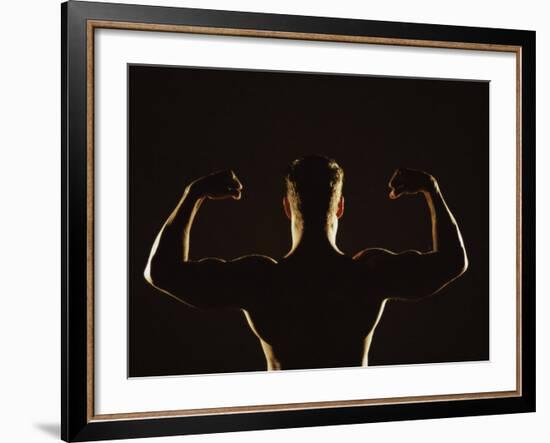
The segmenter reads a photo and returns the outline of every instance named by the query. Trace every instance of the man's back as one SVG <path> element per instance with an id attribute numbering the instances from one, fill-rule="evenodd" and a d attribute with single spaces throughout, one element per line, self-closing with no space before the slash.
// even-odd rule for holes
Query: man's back
<path id="1" fill-rule="evenodd" d="M 259 285 L 256 294 L 251 296 L 251 301 L 244 311 L 251 328 L 260 340 L 270 369 L 324 368 L 328 367 L 359 366 L 364 363 L 370 340 L 383 306 L 383 300 L 368 283 L 368 270 L 352 259 L 335 251 L 327 254 L 304 256 L 295 255 L 267 265 L 271 268 L 264 285 Z"/>

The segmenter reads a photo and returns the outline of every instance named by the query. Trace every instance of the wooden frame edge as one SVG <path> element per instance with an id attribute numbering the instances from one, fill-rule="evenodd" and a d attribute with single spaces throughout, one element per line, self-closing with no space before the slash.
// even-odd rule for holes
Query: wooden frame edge
<path id="1" fill-rule="evenodd" d="M 522 132 L 522 46 L 494 44 L 376 37 L 258 30 L 180 25 L 172 25 L 88 19 L 86 23 L 87 45 L 86 43 L 87 101 L 86 149 L 87 155 L 87 306 L 87 422 L 91 423 L 117 420 L 170 417 L 181 417 L 228 414 L 269 412 L 376 405 L 383 405 L 506 398 L 521 397 L 523 393 L 522 380 L 522 271 L 521 267 L 522 247 Z M 214 408 L 208 408 L 105 414 L 95 414 L 94 389 L 94 283 L 93 279 L 94 267 L 94 89 L 94 31 L 101 28 L 110 29 L 131 30 L 265 38 L 402 46 L 429 48 L 507 52 L 514 53 L 516 57 L 516 256 L 516 390 L 498 392 L 399 397 L 364 400 L 339 400 L 323 402 L 312 402 Z"/>
<path id="2" fill-rule="evenodd" d="M 343 400 L 319 402 L 288 403 L 247 406 L 222 407 L 216 408 L 202 408 L 166 411 L 156 411 L 125 413 L 101 414 L 93 416 L 91 422 L 133 419 L 200 416 L 229 414 L 289 411 L 295 411 L 307 409 L 321 409 L 355 407 L 377 405 L 408 404 L 413 403 L 429 403 L 441 401 L 460 401 L 476 399 L 489 399 L 518 397 L 522 395 L 517 391 L 504 391 L 484 393 L 459 394 L 424 396 L 396 397 L 364 400 Z"/>
<path id="3" fill-rule="evenodd" d="M 521 46 L 513 45 L 461 42 L 455 42 L 432 40 L 408 39 L 346 35 L 277 31 L 258 30 L 200 26 L 156 24 L 88 19 L 87 26 L 93 30 L 97 28 L 157 32 L 186 33 L 195 34 L 245 37 L 268 38 L 314 41 L 387 45 L 422 47 L 432 48 L 476 50 L 504 52 L 516 52 L 521 50 Z"/>

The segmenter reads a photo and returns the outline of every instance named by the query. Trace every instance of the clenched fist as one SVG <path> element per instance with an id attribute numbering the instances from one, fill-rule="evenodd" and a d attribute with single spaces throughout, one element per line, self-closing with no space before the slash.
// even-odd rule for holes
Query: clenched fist
<path id="1" fill-rule="evenodd" d="M 229 199 L 230 198 L 237 200 L 241 199 L 242 184 L 232 170 L 224 170 L 200 178 L 194 181 L 191 185 L 191 189 L 200 196 L 215 200 Z"/>
<path id="2" fill-rule="evenodd" d="M 393 174 L 388 184 L 390 191 L 389 197 L 392 199 L 396 199 L 405 194 L 415 194 L 421 192 L 431 192 L 436 188 L 437 184 L 435 178 L 429 174 L 421 171 L 403 168 L 397 168 Z"/>

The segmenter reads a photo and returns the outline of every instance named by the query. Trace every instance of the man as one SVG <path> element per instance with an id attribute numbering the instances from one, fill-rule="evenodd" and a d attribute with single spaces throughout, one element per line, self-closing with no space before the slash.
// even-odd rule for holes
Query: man
<path id="1" fill-rule="evenodd" d="M 145 279 L 156 288 L 189 305 L 204 309 L 213 308 L 242 309 L 251 329 L 258 338 L 265 354 L 268 370 L 368 365 L 368 353 L 374 333 L 388 299 L 415 300 L 434 294 L 465 272 L 468 262 L 460 232 L 455 220 L 444 200 L 435 178 L 424 172 L 405 169 L 396 170 L 389 182 L 390 198 L 396 199 L 406 194 L 422 194 L 431 211 L 433 249 L 425 253 L 413 250 L 397 253 L 382 249 L 364 249 L 351 258 L 339 250 L 336 244 L 338 221 L 344 212 L 343 171 L 335 161 L 321 156 L 310 156 L 293 161 L 286 177 L 286 194 L 283 199 L 284 210 L 290 221 L 292 244 L 290 251 L 278 261 L 264 255 L 250 255 L 227 262 L 217 258 L 207 258 L 197 261 L 189 260 L 190 233 L 195 215 L 206 199 L 241 199 L 242 185 L 232 171 L 220 172 L 197 179 L 188 185 L 180 201 L 163 226 L 154 243 L 145 271 Z"/>

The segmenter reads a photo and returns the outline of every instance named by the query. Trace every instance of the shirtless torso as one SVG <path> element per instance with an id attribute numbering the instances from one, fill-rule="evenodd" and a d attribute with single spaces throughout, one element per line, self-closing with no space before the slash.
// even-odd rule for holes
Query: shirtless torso
<path id="1" fill-rule="evenodd" d="M 179 204 L 165 223 L 153 246 L 145 274 L 146 279 L 158 289 L 189 305 L 204 309 L 242 309 L 252 331 L 258 338 L 264 352 L 268 370 L 342 367 L 367 365 L 369 348 L 377 325 L 383 313 L 386 301 L 390 299 L 413 300 L 434 294 L 465 271 L 467 262 L 462 240 L 454 218 L 448 209 L 433 177 L 416 171 L 396 171 L 390 182 L 391 197 L 396 198 L 403 194 L 423 193 L 432 214 L 433 249 L 429 252 L 407 251 L 397 254 L 384 249 L 365 249 L 352 257 L 345 255 L 319 231 L 319 235 L 304 237 L 298 235 L 290 252 L 278 261 L 264 255 L 252 255 L 229 261 L 213 258 L 189 261 L 189 238 L 194 216 L 205 199 L 240 198 L 241 184 L 232 172 L 217 173 L 195 181 L 186 190 Z"/>
<path id="2" fill-rule="evenodd" d="M 367 363 L 366 358 L 373 333 L 384 306 L 383 298 L 373 291 L 369 291 L 365 284 L 366 272 L 348 257 L 335 253 L 315 262 L 315 267 L 305 259 L 290 257 L 283 259 L 277 264 L 272 264 L 273 277 L 257 294 L 257 299 L 252 299 L 244 311 L 250 327 L 259 339 L 266 358 L 268 369 L 326 368 L 331 367 L 356 366 Z M 361 277 L 363 281 L 362 288 L 370 295 L 362 294 L 357 284 Z"/>

